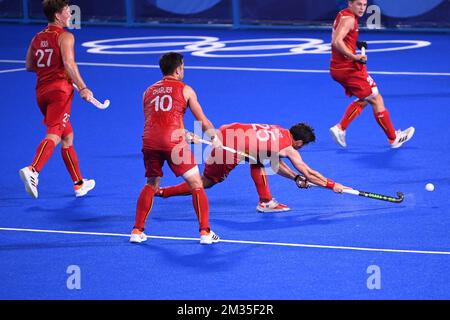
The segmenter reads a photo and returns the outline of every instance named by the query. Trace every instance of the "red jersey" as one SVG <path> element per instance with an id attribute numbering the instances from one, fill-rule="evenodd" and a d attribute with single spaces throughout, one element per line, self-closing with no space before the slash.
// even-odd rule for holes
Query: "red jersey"
<path id="1" fill-rule="evenodd" d="M 143 139 L 143 148 L 157 150 L 170 150 L 184 140 L 184 135 L 181 130 L 184 130 L 184 115 L 187 109 L 187 102 L 183 94 L 183 90 L 185 86 L 183 82 L 169 77 L 165 77 L 148 88 L 145 92 L 143 98 L 143 104 L 145 120 Z"/>
<path id="2" fill-rule="evenodd" d="M 260 156 L 260 158 L 270 157 L 272 153 L 278 153 L 282 150 L 292 145 L 292 137 L 288 129 L 284 129 L 277 125 L 259 124 L 251 124 L 233 123 L 231 124 L 222 126 L 219 130 L 221 131 L 224 145 L 240 151 L 242 151 L 255 156 Z"/>
<path id="3" fill-rule="evenodd" d="M 67 84 L 72 85 L 70 80 L 66 73 L 59 44 L 59 39 L 60 35 L 67 31 L 62 28 L 55 26 L 48 26 L 47 28 L 37 34 L 33 39 L 31 46 L 33 57 L 33 62 L 37 75 L 37 88 L 58 81 L 67 81 Z"/>
<path id="4" fill-rule="evenodd" d="M 334 22 L 333 27 L 333 33 L 337 29 L 342 17 L 347 16 L 354 17 L 355 21 L 353 29 L 348 33 L 344 39 L 345 45 L 356 55 L 357 40 L 359 35 L 358 24 L 358 18 L 351 10 L 347 8 L 339 12 Z M 355 62 L 338 51 L 336 48 L 332 47 L 331 65 L 330 66 L 331 69 L 338 69 L 355 68 Z"/>

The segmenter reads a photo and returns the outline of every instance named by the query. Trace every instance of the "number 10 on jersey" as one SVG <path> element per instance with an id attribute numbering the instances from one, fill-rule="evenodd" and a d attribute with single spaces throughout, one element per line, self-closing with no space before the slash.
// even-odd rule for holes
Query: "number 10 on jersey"
<path id="1" fill-rule="evenodd" d="M 151 102 L 151 104 L 155 103 L 155 111 L 157 112 L 160 110 L 166 112 L 172 109 L 172 97 L 169 95 L 164 95 L 162 96 L 156 96 Z"/>

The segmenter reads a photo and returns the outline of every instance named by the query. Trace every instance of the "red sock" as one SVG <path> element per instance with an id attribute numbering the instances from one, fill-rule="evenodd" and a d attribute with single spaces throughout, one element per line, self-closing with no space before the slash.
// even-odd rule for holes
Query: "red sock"
<path id="1" fill-rule="evenodd" d="M 341 125 L 342 130 L 346 130 L 350 123 L 361 113 L 363 109 L 360 103 L 359 103 L 355 101 L 348 106 L 344 115 L 340 122 L 340 127 Z"/>
<path id="2" fill-rule="evenodd" d="M 174 196 L 188 195 L 192 194 L 192 190 L 188 183 L 184 182 L 178 185 L 163 188 L 163 197 L 166 198 Z"/>
<path id="3" fill-rule="evenodd" d="M 70 148 L 61 148 L 61 151 L 64 162 L 69 173 L 71 177 L 74 182 L 77 182 L 83 179 L 82 175 L 79 168 L 78 160 L 77 155 L 73 146 L 68 147 Z"/>
<path id="4" fill-rule="evenodd" d="M 255 184 L 259 197 L 261 202 L 267 202 L 271 200 L 272 198 L 266 174 L 265 169 L 264 167 L 256 164 L 251 164 L 250 169 L 251 167 L 251 176 Z"/>
<path id="5" fill-rule="evenodd" d="M 376 113 L 374 114 L 377 121 L 377 122 L 383 130 L 388 138 L 388 139 L 393 140 L 395 140 L 396 136 L 395 130 L 392 124 L 388 110 L 387 109 L 382 112 Z"/>
<path id="6" fill-rule="evenodd" d="M 197 188 L 192 190 L 192 198 L 194 207 L 198 220 L 200 227 L 200 231 L 204 230 L 208 232 L 210 231 L 209 220 L 209 208 L 208 199 L 205 192 L 203 188 Z"/>
<path id="7" fill-rule="evenodd" d="M 136 216 L 134 228 L 141 230 L 139 231 L 144 231 L 146 221 L 149 215 L 153 205 L 154 194 L 155 192 L 153 188 L 149 185 L 145 185 L 141 191 L 137 204 L 136 212 Z"/>
<path id="8" fill-rule="evenodd" d="M 40 172 L 45 164 L 50 158 L 53 153 L 55 146 L 55 144 L 53 140 L 49 139 L 44 139 L 39 145 L 36 152 L 34 159 L 31 165 L 38 172 Z"/>

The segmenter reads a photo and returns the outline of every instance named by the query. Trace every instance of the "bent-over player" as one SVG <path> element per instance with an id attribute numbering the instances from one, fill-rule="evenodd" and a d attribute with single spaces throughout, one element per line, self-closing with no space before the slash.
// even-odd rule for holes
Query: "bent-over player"
<path id="1" fill-rule="evenodd" d="M 324 176 L 307 165 L 299 154 L 298 150 L 310 143 L 315 141 L 315 134 L 311 127 L 303 123 L 296 124 L 288 130 L 277 125 L 233 123 L 221 126 L 218 131 L 220 134 L 223 145 L 242 152 L 257 158 L 257 163 L 253 164 L 255 168 L 259 168 L 259 178 L 252 174 L 260 196 L 265 193 L 270 195 L 267 182 L 267 178 L 262 168 L 262 163 L 267 159 L 279 162 L 277 174 L 295 181 L 299 187 L 304 188 L 308 187 L 308 182 L 331 189 L 340 194 L 345 187 Z M 244 158 L 236 153 L 232 153 L 220 148 L 213 148 L 210 157 L 206 162 L 202 177 L 204 188 L 210 188 L 216 184 L 224 181 L 230 173 Z M 157 191 L 157 195 L 164 198 L 190 194 L 190 189 L 186 182 L 178 185 L 161 188 Z M 281 158 L 288 158 L 298 173 L 291 169 Z M 191 140 L 195 141 L 195 136 Z"/>

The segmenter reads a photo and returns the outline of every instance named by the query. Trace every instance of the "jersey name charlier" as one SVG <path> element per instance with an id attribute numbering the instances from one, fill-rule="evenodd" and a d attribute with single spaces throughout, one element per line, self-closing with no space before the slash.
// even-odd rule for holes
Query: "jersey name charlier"
<path id="1" fill-rule="evenodd" d="M 173 87 L 162 87 L 154 89 L 152 93 L 153 95 L 166 94 L 172 94 L 173 90 Z"/>

